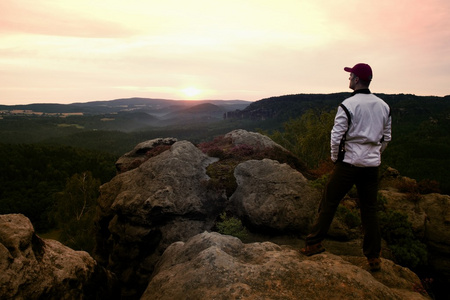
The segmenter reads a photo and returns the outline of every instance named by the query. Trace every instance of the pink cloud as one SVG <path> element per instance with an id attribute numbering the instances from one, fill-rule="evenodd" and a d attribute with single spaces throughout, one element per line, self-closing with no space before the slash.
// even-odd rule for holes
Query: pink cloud
<path id="1" fill-rule="evenodd" d="M 40 5 L 41 2 L 34 2 L 30 5 L 26 5 L 26 3 L 18 1 L 1 0 L 0 5 L 0 10 L 2 13 L 2 18 L 0 18 L 0 33 L 14 34 L 19 33 L 60 36 L 83 37 L 107 38 L 128 36 L 137 32 L 126 25 L 112 21 L 101 19 L 95 16 L 90 17 L 88 11 L 86 15 L 81 15 L 67 10 L 57 9 L 45 5 Z"/>

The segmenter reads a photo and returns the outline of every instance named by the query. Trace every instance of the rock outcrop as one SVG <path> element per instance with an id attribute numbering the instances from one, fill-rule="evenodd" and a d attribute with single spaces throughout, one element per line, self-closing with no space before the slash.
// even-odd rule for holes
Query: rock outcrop
<path id="1" fill-rule="evenodd" d="M 98 266 L 95 260 L 87 253 L 83 251 L 75 251 L 54 240 L 43 240 L 36 235 L 29 219 L 19 214 L 10 214 L 8 215 L 0 215 L 0 294 L 2 299 L 94 299 L 100 297 L 107 297 L 112 294 L 114 281 L 112 276 L 102 268 Z"/>
<path id="2" fill-rule="evenodd" d="M 360 267 L 361 259 L 357 257 L 342 258 L 327 252 L 310 258 L 300 255 L 298 251 L 288 247 L 279 246 L 270 242 L 243 244 L 238 238 L 206 232 L 193 237 L 186 242 L 176 242 L 167 249 L 158 264 L 153 277 L 141 299 L 146 300 L 199 299 L 430 299 L 413 290 L 414 285 L 420 284 L 419 278 L 412 272 L 405 268 L 400 267 L 383 258 L 383 271 L 375 275 L 367 271 L 366 266 Z"/>
<path id="3" fill-rule="evenodd" d="M 317 192 L 309 186 L 302 174 L 287 165 L 271 160 L 249 161 L 243 163 L 236 168 L 237 190 L 230 199 L 224 191 L 208 184 L 209 178 L 206 172 L 206 167 L 219 159 L 208 156 L 187 140 L 173 143 L 169 150 L 144 160 L 135 168 L 120 174 L 102 186 L 99 201 L 97 246 L 95 256 L 102 265 L 117 274 L 121 283 L 124 297 L 139 295 L 143 292 L 160 257 L 166 248 L 174 242 L 186 241 L 191 237 L 205 231 L 212 230 L 219 215 L 225 211 L 232 211 L 261 230 L 273 230 L 277 232 L 306 232 L 319 200 Z M 239 147 L 247 140 L 255 151 L 279 146 L 268 138 L 260 134 L 238 130 L 230 133 L 228 137 L 233 141 L 231 147 Z M 118 162 L 124 162 L 122 157 Z"/>
<path id="4" fill-rule="evenodd" d="M 169 150 L 149 159 L 133 170 L 119 174 L 108 183 L 102 186 L 99 201 L 100 209 L 98 215 L 99 232 L 97 238 L 96 258 L 110 270 L 117 274 L 123 286 L 123 296 L 137 295 L 141 293 L 149 281 L 155 265 L 163 252 L 172 242 L 185 241 L 192 236 L 212 228 L 216 217 L 224 208 L 226 204 L 226 199 L 221 192 L 212 191 L 207 188 L 206 166 L 214 160 L 204 154 L 190 142 L 181 141 L 173 144 Z"/>

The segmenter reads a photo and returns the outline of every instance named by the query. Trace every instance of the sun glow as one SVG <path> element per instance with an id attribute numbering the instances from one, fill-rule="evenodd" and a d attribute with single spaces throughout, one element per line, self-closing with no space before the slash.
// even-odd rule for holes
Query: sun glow
<path id="1" fill-rule="evenodd" d="M 194 87 L 188 87 L 182 90 L 182 91 L 184 95 L 190 98 L 192 98 L 198 96 L 201 92 L 202 91 Z"/>

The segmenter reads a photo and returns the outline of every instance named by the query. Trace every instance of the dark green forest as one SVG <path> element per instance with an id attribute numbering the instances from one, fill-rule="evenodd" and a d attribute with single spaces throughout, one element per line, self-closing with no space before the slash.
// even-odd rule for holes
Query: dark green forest
<path id="1" fill-rule="evenodd" d="M 23 213 L 31 220 L 37 231 L 42 232 L 52 229 L 55 225 L 52 215 L 55 204 L 55 197 L 57 193 L 63 191 L 68 180 L 74 175 L 88 171 L 102 183 L 109 181 L 115 174 L 115 168 L 114 164 L 117 157 L 111 154 L 65 146 L 50 146 L 35 144 L 0 144 L 0 179 L 1 183 L 0 198 L 0 213 Z"/>

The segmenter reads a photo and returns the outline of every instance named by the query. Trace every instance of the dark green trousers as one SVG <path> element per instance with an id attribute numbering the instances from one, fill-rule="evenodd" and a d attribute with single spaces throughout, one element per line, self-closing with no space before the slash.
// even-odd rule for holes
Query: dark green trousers
<path id="1" fill-rule="evenodd" d="M 346 163 L 341 162 L 337 162 L 331 175 L 323 194 L 319 209 L 319 213 L 311 229 L 310 233 L 306 238 L 306 245 L 312 245 L 321 242 L 326 236 L 340 202 L 352 187 L 355 184 L 358 192 L 362 224 L 364 232 L 363 249 L 364 255 L 368 258 L 376 258 L 380 256 L 381 246 L 381 237 L 378 220 L 377 211 L 378 177 L 378 167 L 356 167 Z"/>

